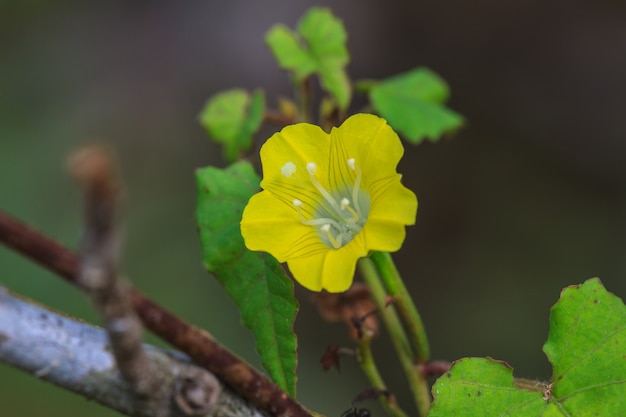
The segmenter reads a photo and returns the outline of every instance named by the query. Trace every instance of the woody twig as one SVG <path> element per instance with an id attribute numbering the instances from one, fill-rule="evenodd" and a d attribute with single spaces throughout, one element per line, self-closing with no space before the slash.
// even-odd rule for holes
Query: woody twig
<path id="1" fill-rule="evenodd" d="M 119 255 L 121 244 L 121 239 L 117 224 L 119 214 L 121 187 L 118 174 L 112 158 L 107 149 L 95 145 L 81 149 L 73 154 L 69 160 L 68 166 L 71 174 L 84 189 L 85 197 L 85 226 L 79 256 L 77 281 L 79 285 L 89 296 L 101 315 L 111 343 L 113 353 L 120 372 L 124 378 L 140 396 L 148 397 L 158 385 L 151 363 L 141 347 L 142 330 L 140 321 L 132 309 L 129 296 L 129 286 L 119 275 Z"/>
<path id="2" fill-rule="evenodd" d="M 311 417 L 310 412 L 255 369 L 220 344 L 206 331 L 196 328 L 160 306 L 133 288 L 128 288 L 128 296 L 132 307 L 147 328 L 173 346 L 186 354 L 196 363 L 214 374 L 219 380 L 262 409 L 275 416 Z M 74 285 L 79 285 L 78 278 L 79 262 L 77 256 L 71 251 L 0 210 L 0 242 L 59 275 Z"/>

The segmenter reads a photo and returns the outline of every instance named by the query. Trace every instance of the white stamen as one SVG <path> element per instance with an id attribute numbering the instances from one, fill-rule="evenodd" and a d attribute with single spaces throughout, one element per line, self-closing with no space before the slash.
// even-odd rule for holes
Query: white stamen
<path id="1" fill-rule="evenodd" d="M 320 229 L 325 233 L 328 240 L 334 249 L 338 249 L 342 246 L 343 240 L 343 236 L 344 235 L 340 234 L 336 237 L 330 232 L 330 229 L 331 225 L 329 224 L 323 224 Z"/>
<path id="2" fill-rule="evenodd" d="M 288 178 L 293 174 L 296 172 L 296 167 L 294 163 L 290 161 L 286 163 L 281 167 L 281 171 L 282 175 Z"/>
<path id="3" fill-rule="evenodd" d="M 369 196 L 361 191 L 362 172 L 354 157 L 345 160 L 351 173 L 346 176 L 345 168 L 343 168 L 342 175 L 334 177 L 333 181 L 328 181 L 323 175 L 317 176 L 317 165 L 312 160 L 304 165 L 309 175 L 309 183 L 305 184 L 302 178 L 295 177 L 297 184 L 289 183 L 289 190 L 304 196 L 313 197 L 314 201 L 307 200 L 306 209 L 304 203 L 300 199 L 292 197 L 292 203 L 297 212 L 300 222 L 303 224 L 315 227 L 318 235 L 326 245 L 332 249 L 339 249 L 353 239 L 362 229 L 369 213 Z M 296 166 L 292 161 L 288 161 L 281 168 L 282 175 L 288 178 L 296 172 Z M 361 210 L 361 204 L 365 205 L 365 211 Z M 329 175 L 334 175 L 331 170 Z M 332 187 L 329 191 L 328 186 Z"/>
<path id="4" fill-rule="evenodd" d="M 359 201 L 358 197 L 360 188 L 361 178 L 362 174 L 360 169 L 356 166 L 354 158 L 349 158 L 348 163 L 352 169 L 356 171 L 356 177 L 355 182 L 353 186 L 352 195 L 355 209 L 357 213 L 361 214 L 361 210 Z"/>

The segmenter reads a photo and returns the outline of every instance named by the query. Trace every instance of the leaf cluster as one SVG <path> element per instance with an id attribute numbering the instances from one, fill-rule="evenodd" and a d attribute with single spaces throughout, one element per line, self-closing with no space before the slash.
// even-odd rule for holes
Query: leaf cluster
<path id="1" fill-rule="evenodd" d="M 351 80 L 347 72 L 347 66 L 350 58 L 347 43 L 347 33 L 342 22 L 327 9 L 314 7 L 302 17 L 294 31 L 282 24 L 274 25 L 268 32 L 265 39 L 279 66 L 290 74 L 297 96 L 296 102 L 283 98 L 279 99 L 278 110 L 269 110 L 263 90 L 250 92 L 240 89 L 229 90 L 217 94 L 209 99 L 200 115 L 200 121 L 212 139 L 223 145 L 226 159 L 231 162 L 240 158 L 252 147 L 254 135 L 265 121 L 273 121 L 283 125 L 302 121 L 311 122 L 310 110 L 312 98 L 310 82 L 313 77 L 317 77 L 324 95 L 319 104 L 320 124 L 328 128 L 338 123 L 349 108 L 354 92 L 365 95 L 371 105 L 354 112 L 375 112 L 388 121 L 390 125 L 412 144 L 418 144 L 425 139 L 435 141 L 463 126 L 463 117 L 444 106 L 450 94 L 446 82 L 429 68 L 418 68 L 384 80 Z"/>

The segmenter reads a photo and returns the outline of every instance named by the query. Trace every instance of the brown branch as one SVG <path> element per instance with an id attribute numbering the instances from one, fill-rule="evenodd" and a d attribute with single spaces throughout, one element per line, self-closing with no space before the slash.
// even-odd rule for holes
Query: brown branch
<path id="1" fill-rule="evenodd" d="M 191 325 L 158 305 L 135 289 L 130 289 L 130 295 L 133 307 L 146 327 L 161 338 L 186 354 L 199 365 L 204 367 L 248 400 L 275 416 L 312 417 L 306 409 L 265 377 L 241 359 L 221 345 L 208 333 Z M 76 256 L 73 252 L 8 215 L 0 210 L 0 241 L 21 254 L 64 278 L 73 285 L 77 285 L 76 278 L 78 265 Z"/>

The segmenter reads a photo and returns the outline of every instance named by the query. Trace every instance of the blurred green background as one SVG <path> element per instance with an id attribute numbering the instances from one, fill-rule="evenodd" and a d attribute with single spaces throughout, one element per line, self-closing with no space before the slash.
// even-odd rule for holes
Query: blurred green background
<path id="1" fill-rule="evenodd" d="M 0 207 L 73 248 L 80 237 L 81 196 L 64 171 L 64 158 L 77 146 L 95 139 L 111 144 L 119 155 L 127 185 L 125 269 L 135 285 L 166 307 L 213 333 L 220 341 L 253 363 L 258 364 L 250 334 L 240 326 L 237 310 L 202 267 L 194 220 L 194 168 L 221 163 L 221 150 L 208 141 L 196 118 L 208 96 L 229 87 L 265 88 L 270 104 L 291 93 L 287 76 L 278 69 L 262 38 L 272 24 L 282 22 L 293 28 L 301 15 L 312 5 L 329 5 L 347 26 L 352 57 L 349 73 L 355 78 L 384 78 L 417 66 L 428 66 L 449 82 L 452 92 L 450 107 L 467 117 L 468 125 L 451 140 L 408 148 L 399 170 L 420 201 L 417 225 L 409 229 L 405 247 L 395 256 L 426 322 L 434 358 L 451 360 L 466 356 L 488 356 L 509 361 L 518 376 L 548 379 L 551 371 L 541 349 L 547 334 L 549 309 L 563 287 L 598 275 L 610 291 L 626 296 L 626 3 L 618 1 L 476 1 L 446 0 L 434 2 L 364 0 L 324 1 L 197 1 L 193 2 L 133 1 L 5 1 L 0 1 Z M 325 324 L 317 315 L 306 292 L 297 288 L 302 307 L 295 327 L 299 334 L 299 397 L 307 406 L 337 417 L 367 384 L 354 364 L 346 359 L 340 372 L 322 372 L 318 361 L 327 344 L 350 345 L 342 324 Z M 0 414 L 8 416 L 110 416 L 118 414 L 0 364 Z M 0 246 L 0 284 L 40 302 L 93 322 L 98 320 L 83 295 L 52 275 Z M 405 384 L 385 338 L 375 342 L 389 386 L 407 404 Z"/>

